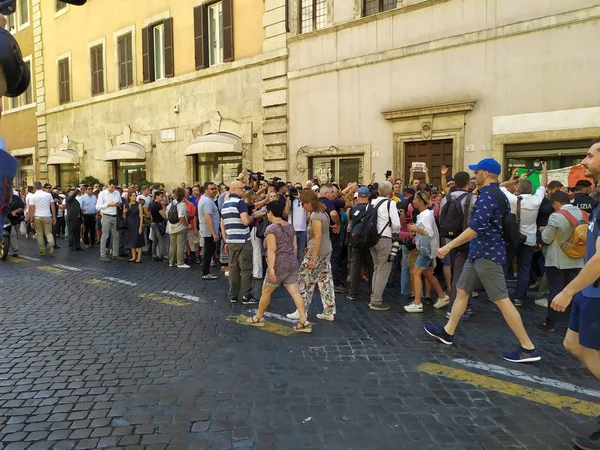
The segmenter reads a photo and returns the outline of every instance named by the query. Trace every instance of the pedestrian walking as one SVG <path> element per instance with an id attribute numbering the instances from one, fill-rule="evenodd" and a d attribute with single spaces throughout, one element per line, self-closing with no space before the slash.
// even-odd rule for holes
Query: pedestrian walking
<path id="1" fill-rule="evenodd" d="M 198 203 L 198 215 L 200 236 L 204 243 L 203 247 L 204 251 L 202 263 L 202 278 L 205 280 L 214 280 L 218 278 L 214 275 L 210 274 L 210 267 L 219 242 L 219 229 L 220 217 L 218 208 L 214 200 L 217 194 L 217 187 L 215 183 L 208 181 L 203 185 L 203 194 Z"/>
<path id="2" fill-rule="evenodd" d="M 54 255 L 54 238 L 52 232 L 52 227 L 56 222 L 56 206 L 50 192 L 51 186 L 43 190 L 41 181 L 34 182 L 35 192 L 31 197 L 29 204 L 29 210 L 30 224 L 35 230 L 39 253 L 42 256 L 46 254 L 46 244 L 43 242 L 45 237 L 47 241 L 47 250 L 50 255 Z"/>

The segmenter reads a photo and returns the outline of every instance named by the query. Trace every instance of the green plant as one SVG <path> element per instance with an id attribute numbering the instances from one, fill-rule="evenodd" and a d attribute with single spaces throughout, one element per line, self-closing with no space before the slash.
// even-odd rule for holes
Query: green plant
<path id="1" fill-rule="evenodd" d="M 100 183 L 99 179 L 96 178 L 90 175 L 91 176 L 87 176 L 79 181 L 79 184 L 85 184 L 89 185 L 100 184 Z"/>
<path id="2" fill-rule="evenodd" d="M 160 184 L 162 184 L 161 182 L 155 181 L 151 181 L 144 179 L 138 183 L 139 188 L 140 187 L 144 185 L 148 185 L 151 187 L 158 188 Z"/>

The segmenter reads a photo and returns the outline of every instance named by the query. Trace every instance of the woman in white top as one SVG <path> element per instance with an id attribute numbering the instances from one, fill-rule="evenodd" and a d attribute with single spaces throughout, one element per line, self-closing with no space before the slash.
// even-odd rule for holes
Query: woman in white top
<path id="1" fill-rule="evenodd" d="M 425 191 L 418 191 L 415 196 L 413 201 L 413 205 L 419 212 L 416 223 L 408 225 L 408 230 L 416 235 L 415 242 L 419 254 L 412 272 L 414 283 L 414 301 L 404 307 L 407 312 L 414 313 L 423 313 L 423 306 L 421 301 L 422 287 L 422 274 L 430 282 L 439 297 L 434 305 L 435 308 L 441 308 L 449 304 L 449 298 L 443 291 L 437 278 L 434 276 L 433 271 L 435 265 L 436 255 L 439 245 L 439 232 L 435 220 L 433 211 L 429 209 L 431 202 L 429 193 Z"/>

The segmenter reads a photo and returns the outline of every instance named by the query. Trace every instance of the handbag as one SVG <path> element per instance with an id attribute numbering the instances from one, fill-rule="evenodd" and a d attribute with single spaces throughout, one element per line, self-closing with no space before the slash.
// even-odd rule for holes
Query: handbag
<path id="1" fill-rule="evenodd" d="M 124 231 L 128 230 L 128 224 L 127 220 L 123 217 L 123 209 L 118 207 L 117 210 L 116 220 L 117 219 L 116 227 L 118 231 Z"/>
<path id="2" fill-rule="evenodd" d="M 264 239 L 265 237 L 266 229 L 269 225 L 270 224 L 268 220 L 265 215 L 256 227 L 256 237 L 259 239 Z"/>

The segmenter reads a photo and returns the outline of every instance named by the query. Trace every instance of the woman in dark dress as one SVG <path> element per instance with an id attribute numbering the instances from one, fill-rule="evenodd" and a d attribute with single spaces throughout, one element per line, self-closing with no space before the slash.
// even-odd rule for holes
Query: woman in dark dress
<path id="1" fill-rule="evenodd" d="M 123 214 L 127 221 L 128 227 L 125 233 L 125 246 L 127 249 L 131 249 L 131 257 L 130 262 L 141 263 L 142 251 L 145 244 L 143 233 L 143 207 L 144 197 L 140 195 L 136 197 L 136 191 L 132 189 L 129 189 L 127 207 L 124 209 Z"/>

